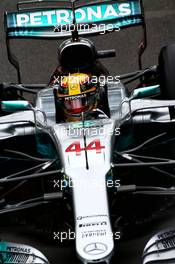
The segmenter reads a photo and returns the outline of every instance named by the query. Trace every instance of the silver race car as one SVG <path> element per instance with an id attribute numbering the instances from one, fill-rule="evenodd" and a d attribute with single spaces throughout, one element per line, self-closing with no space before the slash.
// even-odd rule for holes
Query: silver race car
<path id="1" fill-rule="evenodd" d="M 77 257 L 84 263 L 109 263 L 120 238 L 126 236 L 147 223 L 162 210 L 173 204 L 175 192 L 174 172 L 175 160 L 174 144 L 175 112 L 175 77 L 174 73 L 175 59 L 175 44 L 164 48 L 160 51 L 159 64 L 142 70 L 142 56 L 147 44 L 146 28 L 143 5 L 141 0 L 91 2 L 34 0 L 19 3 L 17 12 L 6 12 L 5 18 L 6 41 L 9 60 L 17 70 L 18 84 L 1 83 L 0 138 L 0 166 L 1 170 L 0 187 L 0 213 L 5 221 L 12 214 L 19 218 L 23 217 L 27 224 L 31 222 L 49 229 L 60 240 L 70 240 L 71 235 L 75 241 Z M 19 64 L 11 49 L 11 38 L 47 38 L 54 39 L 65 38 L 58 49 L 59 64 L 47 85 L 22 84 Z M 113 77 L 98 59 L 115 57 L 115 50 L 97 51 L 93 42 L 85 37 L 90 35 L 114 32 L 131 26 L 141 26 L 143 30 L 143 37 L 140 43 L 138 54 L 139 69 L 135 72 Z M 144 264 L 160 260 L 154 252 L 155 239 L 144 251 Z M 163 263 L 175 263 L 166 256 Z M 48 263 L 46 259 L 36 253 L 44 263 Z M 41 263 L 39 262 L 26 262 L 24 256 L 24 263 Z M 54 232 L 54 230 L 64 230 L 64 232 Z"/>

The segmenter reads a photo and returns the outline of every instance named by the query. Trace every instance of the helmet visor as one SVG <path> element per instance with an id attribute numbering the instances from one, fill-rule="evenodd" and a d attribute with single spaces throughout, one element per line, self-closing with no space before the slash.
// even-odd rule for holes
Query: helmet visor
<path id="1" fill-rule="evenodd" d="M 73 114 L 78 114 L 82 112 L 84 112 L 92 108 L 95 104 L 96 100 L 96 96 L 95 92 L 91 93 L 78 96 L 68 97 L 64 98 L 64 106 L 63 106 L 68 113 Z"/>
<path id="2" fill-rule="evenodd" d="M 82 98 L 78 99 L 77 99 L 66 101 L 65 102 L 65 107 L 69 113 L 75 113 L 73 114 L 80 113 L 86 111 L 87 107 L 88 107 L 87 102 L 87 100 Z"/>

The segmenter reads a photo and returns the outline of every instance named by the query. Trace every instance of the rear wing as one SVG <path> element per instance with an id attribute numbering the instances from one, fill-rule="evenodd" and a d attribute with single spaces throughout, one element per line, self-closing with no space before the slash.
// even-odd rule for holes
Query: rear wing
<path id="1" fill-rule="evenodd" d="M 10 47 L 10 38 L 46 38 L 59 39 L 72 36 L 72 31 L 75 30 L 75 25 L 78 30 L 78 34 L 83 36 L 87 35 L 108 33 L 114 31 L 118 31 L 123 28 L 127 28 L 133 26 L 137 26 L 141 25 L 143 29 L 143 37 L 139 46 L 139 67 L 141 68 L 142 64 L 141 61 L 141 57 L 147 45 L 146 27 L 144 17 L 144 12 L 142 0 L 130 0 L 122 1 L 124 0 L 89 1 L 88 4 L 81 4 L 81 0 L 69 0 L 65 1 L 59 0 L 28 0 L 30 1 L 20 2 L 17 5 L 17 12 L 5 12 L 5 23 L 6 39 L 8 55 L 9 60 L 16 69 L 18 73 L 18 80 L 21 84 L 21 79 L 18 61 L 12 53 Z"/>

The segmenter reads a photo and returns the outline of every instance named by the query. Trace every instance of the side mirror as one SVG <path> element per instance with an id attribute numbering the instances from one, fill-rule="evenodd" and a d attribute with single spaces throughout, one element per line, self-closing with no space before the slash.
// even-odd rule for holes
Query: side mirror
<path id="1" fill-rule="evenodd" d="M 134 90 L 130 98 L 131 99 L 140 99 L 153 96 L 161 94 L 160 93 L 160 85 L 155 85 L 153 86 L 145 87 L 136 89 Z"/>
<path id="2" fill-rule="evenodd" d="M 161 263 L 168 264 L 172 263 L 171 264 L 175 263 L 175 229 L 173 230 L 166 230 L 159 233 L 152 237 L 147 244 L 144 250 L 143 255 L 143 264 L 150 264 L 155 263 L 159 264 Z"/>
<path id="3" fill-rule="evenodd" d="M 49 264 L 49 262 L 46 258 L 41 252 L 34 248 L 30 246 L 26 245 L 13 243 L 7 242 L 0 242 L 0 263 L 7 263 L 11 264 L 18 263 L 24 263 L 22 264 L 28 263 L 45 264 Z"/>
<path id="4" fill-rule="evenodd" d="M 11 101 L 2 101 L 1 104 L 1 108 L 3 111 L 10 112 L 20 111 L 24 110 L 28 110 L 32 108 L 30 103 L 28 101 L 20 100 L 13 100 Z"/>

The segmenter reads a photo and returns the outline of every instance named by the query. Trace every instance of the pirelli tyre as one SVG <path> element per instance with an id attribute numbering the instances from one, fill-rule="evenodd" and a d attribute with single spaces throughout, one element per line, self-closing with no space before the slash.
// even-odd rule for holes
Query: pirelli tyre
<path id="1" fill-rule="evenodd" d="M 161 95 L 161 99 L 171 100 L 175 100 L 175 44 L 171 44 L 173 45 L 166 46 L 161 49 L 159 57 L 159 75 L 160 81 Z"/>

